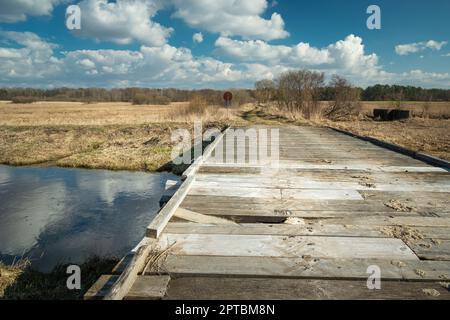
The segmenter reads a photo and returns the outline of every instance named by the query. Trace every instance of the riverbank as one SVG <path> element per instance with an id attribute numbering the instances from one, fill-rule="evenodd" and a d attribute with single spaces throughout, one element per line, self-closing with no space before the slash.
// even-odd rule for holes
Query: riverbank
<path id="1" fill-rule="evenodd" d="M 106 103 L 88 104 L 65 102 L 56 103 L 42 102 L 25 105 L 0 102 L 0 163 L 14 166 L 29 165 L 53 166 L 96 169 L 143 171 L 153 172 L 167 171 L 179 174 L 187 167 L 175 166 L 171 161 L 171 154 L 174 144 L 171 140 L 172 133 L 178 129 L 186 129 L 192 132 L 195 115 L 190 114 L 186 103 L 177 103 L 166 106 L 155 106 L 151 105 L 139 106 L 123 103 Z M 233 119 L 233 115 L 219 108 L 205 111 L 197 120 L 202 120 L 203 128 L 215 127 L 222 129 Z"/>
<path id="2" fill-rule="evenodd" d="M 0 299 L 11 300 L 81 300 L 86 291 L 92 286 L 101 274 L 110 273 L 119 260 L 114 258 L 106 258 L 92 257 L 84 263 L 80 265 L 81 273 L 81 290 L 69 290 L 66 285 L 68 274 L 66 273 L 67 269 L 67 265 L 61 265 L 54 268 L 52 272 L 48 273 L 44 273 L 31 269 L 28 261 L 24 260 L 16 262 L 13 266 L 6 266 L 0 263 Z"/>

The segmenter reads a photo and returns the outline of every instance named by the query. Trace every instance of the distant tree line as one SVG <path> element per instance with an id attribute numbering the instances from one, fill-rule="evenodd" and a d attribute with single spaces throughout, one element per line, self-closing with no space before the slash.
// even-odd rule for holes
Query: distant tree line
<path id="1" fill-rule="evenodd" d="M 136 104 L 167 104 L 173 102 L 182 102 L 189 101 L 195 96 L 201 96 L 210 104 L 223 104 L 223 91 L 219 90 L 206 89 L 196 90 L 186 90 L 171 88 L 160 89 L 142 88 L 107 89 L 99 88 L 64 88 L 46 89 L 24 88 L 0 88 L 0 100 L 11 100 L 18 103 L 30 103 L 34 101 L 68 101 L 92 103 L 97 102 L 130 102 Z M 234 97 L 233 100 L 235 104 L 242 104 L 254 101 L 253 91 L 244 89 L 231 89 Z"/>
<path id="2" fill-rule="evenodd" d="M 368 87 L 364 90 L 362 90 L 361 96 L 362 100 L 367 101 L 437 101 L 450 101 L 450 89 L 426 89 L 419 87 L 392 85 L 382 85 L 378 84 L 378 85 Z"/>
<path id="3" fill-rule="evenodd" d="M 360 100 L 363 101 L 450 101 L 450 89 L 425 89 L 420 87 L 393 85 L 382 85 L 379 84 L 367 87 L 366 89 L 355 87 L 355 90 L 359 92 Z M 280 78 L 273 80 L 263 80 L 256 82 L 255 87 L 256 92 L 255 94 L 259 101 L 266 101 L 274 96 L 276 84 L 280 79 Z M 321 101 L 331 101 L 334 99 L 335 89 L 332 84 L 327 85 L 323 84 L 317 89 L 317 93 Z"/>
<path id="4" fill-rule="evenodd" d="M 38 101 L 65 101 L 94 102 L 131 102 L 137 104 L 167 104 L 171 102 L 179 102 L 190 101 L 192 97 L 200 95 L 210 104 L 223 104 L 223 90 L 204 89 L 200 90 L 187 90 L 171 88 L 162 89 L 140 88 L 105 89 L 101 88 L 63 88 L 50 89 L 20 88 L 0 88 L 0 100 L 11 100 L 23 103 Z M 261 102 L 267 101 L 275 98 L 276 88 L 281 83 L 283 88 L 287 90 L 286 86 L 300 84 L 306 86 L 314 85 L 314 91 L 310 88 L 300 92 L 304 95 L 314 95 L 314 100 L 331 101 L 335 98 L 335 83 L 325 84 L 321 76 L 317 77 L 317 73 L 305 70 L 300 74 L 296 71 L 288 72 L 274 80 L 263 80 L 256 82 L 254 90 L 240 89 L 230 89 L 233 93 L 233 103 L 239 105 L 257 100 Z M 361 101 L 450 101 L 450 89 L 425 89 L 420 87 L 391 85 L 374 85 L 364 89 L 355 87 L 354 89 Z M 283 93 L 277 92 L 282 95 L 277 97 L 283 99 Z"/>

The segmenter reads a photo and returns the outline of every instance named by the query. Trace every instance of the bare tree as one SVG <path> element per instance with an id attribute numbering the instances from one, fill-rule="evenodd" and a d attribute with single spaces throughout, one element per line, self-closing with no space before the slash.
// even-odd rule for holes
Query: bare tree
<path id="1" fill-rule="evenodd" d="M 349 81 L 344 78 L 337 75 L 333 75 L 330 85 L 332 89 L 334 99 L 330 103 L 328 109 L 324 112 L 324 116 L 332 120 L 345 120 L 354 115 L 357 115 L 360 109 L 360 94 L 359 90 L 351 85 Z"/>
<path id="2" fill-rule="evenodd" d="M 258 103 L 266 103 L 274 98 L 276 87 L 275 89 L 275 85 L 274 81 L 268 79 L 264 79 L 259 81 L 255 83 L 255 88 L 256 92 L 255 92 Z"/>
<path id="3" fill-rule="evenodd" d="M 313 113 L 318 111 L 320 96 L 320 88 L 322 88 L 324 84 L 324 74 L 319 72 L 304 70 L 297 71 L 289 71 L 280 75 L 276 82 L 277 88 L 277 98 L 280 109 L 293 113 L 299 113 L 306 118 L 310 118 Z"/>

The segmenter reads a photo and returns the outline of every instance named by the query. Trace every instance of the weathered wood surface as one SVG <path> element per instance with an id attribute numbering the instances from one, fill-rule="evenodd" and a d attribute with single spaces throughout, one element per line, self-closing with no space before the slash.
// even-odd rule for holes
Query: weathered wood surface
<path id="1" fill-rule="evenodd" d="M 324 128 L 279 126 L 279 161 L 261 158 L 258 150 L 272 150 L 277 140 L 248 133 L 253 148 L 244 140 L 232 145 L 234 137 L 231 129 L 209 149 L 207 154 L 190 171 L 189 177 L 147 230 L 147 235 L 155 238 L 155 246 L 146 261 L 154 261 L 133 274 L 134 282 L 122 296 L 127 299 L 400 299 L 449 299 L 448 283 L 450 278 L 450 173 L 448 169 L 433 166 L 403 154 Z M 381 269 L 382 290 L 369 290 L 366 285 L 368 266 L 377 266 Z M 102 287 L 117 283 L 103 276 L 95 287 L 103 294 L 110 292 Z M 132 255 L 117 265 L 114 274 L 124 270 L 127 260 L 137 260 Z M 228 154 L 231 149 L 244 153 L 237 156 Z M 253 129 L 277 129 L 256 125 Z"/>
<path id="2" fill-rule="evenodd" d="M 281 279 L 259 278 L 230 278 L 192 277 L 172 280 L 167 293 L 167 299 L 176 299 L 231 300 L 241 299 L 248 300 L 332 300 L 391 299 L 395 300 L 399 299 L 450 300 L 450 292 L 438 283 L 425 284 L 414 282 L 384 281 L 380 290 L 368 290 L 365 280 L 360 281 L 309 279 Z"/>

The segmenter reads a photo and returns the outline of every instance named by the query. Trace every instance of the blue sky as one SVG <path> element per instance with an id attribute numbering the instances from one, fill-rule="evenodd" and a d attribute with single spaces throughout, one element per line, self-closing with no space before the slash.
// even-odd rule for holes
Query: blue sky
<path id="1" fill-rule="evenodd" d="M 232 87 L 252 87 L 255 81 L 264 78 L 274 78 L 286 70 L 306 68 L 324 72 L 328 77 L 335 73 L 345 76 L 356 85 L 365 86 L 377 83 L 394 83 L 427 87 L 450 88 L 450 18 L 450 1 L 444 0 L 421 1 L 417 0 L 362 1 L 358 0 L 275 1 L 257 0 L 83 0 L 79 1 L 61 0 L 0 0 L 0 86 L 57 87 L 61 86 L 82 87 L 119 87 L 130 86 L 196 88 L 203 87 L 223 88 Z M 66 7 L 76 3 L 81 9 L 81 30 L 71 31 L 66 28 Z M 381 30 L 369 30 L 365 24 L 369 15 L 365 12 L 369 5 L 378 5 L 381 10 Z M 194 41 L 192 36 L 200 33 L 202 41 Z"/>

